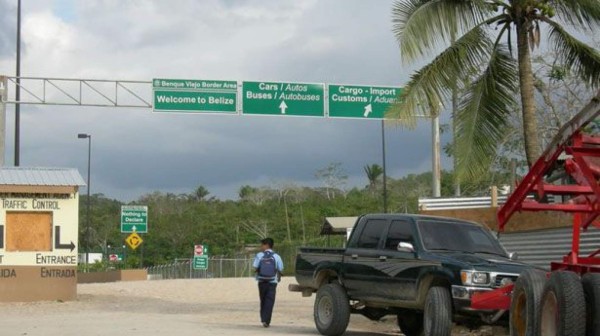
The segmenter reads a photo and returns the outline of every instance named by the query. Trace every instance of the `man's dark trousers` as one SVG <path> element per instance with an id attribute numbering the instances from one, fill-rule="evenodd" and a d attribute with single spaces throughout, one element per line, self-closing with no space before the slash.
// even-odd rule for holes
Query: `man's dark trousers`
<path id="1" fill-rule="evenodd" d="M 265 323 L 270 324 L 276 295 L 276 290 L 277 284 L 268 282 L 261 282 L 259 281 L 258 285 L 259 289 L 260 303 L 260 310 L 261 322 Z"/>

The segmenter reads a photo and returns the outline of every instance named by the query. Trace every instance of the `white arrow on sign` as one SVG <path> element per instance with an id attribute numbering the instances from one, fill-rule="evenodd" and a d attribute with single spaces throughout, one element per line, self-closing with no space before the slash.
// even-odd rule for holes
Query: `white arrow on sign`
<path id="1" fill-rule="evenodd" d="M 364 107 L 364 117 L 368 117 L 369 115 L 372 111 L 372 106 L 373 105 L 369 104 Z"/>
<path id="2" fill-rule="evenodd" d="M 136 226 L 134 225 L 132 228 L 133 232 L 136 232 L 137 230 Z"/>
<path id="3" fill-rule="evenodd" d="M 285 112 L 288 107 L 285 102 L 286 101 L 282 101 L 280 105 L 279 106 L 280 109 L 282 114 L 283 114 L 287 113 Z"/>

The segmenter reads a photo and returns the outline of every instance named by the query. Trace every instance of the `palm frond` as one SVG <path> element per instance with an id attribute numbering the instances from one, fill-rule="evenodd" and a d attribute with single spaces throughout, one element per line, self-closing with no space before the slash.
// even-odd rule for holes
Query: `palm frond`
<path id="1" fill-rule="evenodd" d="M 597 50 L 575 38 L 567 32 L 557 23 L 549 19 L 545 18 L 542 20 L 550 25 L 550 31 L 549 38 L 557 54 L 559 62 L 563 63 L 567 67 L 572 70 L 583 80 L 592 87 L 595 88 L 600 86 L 600 54 Z"/>
<path id="2" fill-rule="evenodd" d="M 439 55 L 430 63 L 412 75 L 411 79 L 403 89 L 397 103 L 391 105 L 386 112 L 386 118 L 397 119 L 400 123 L 410 126 L 415 126 L 417 116 L 429 116 L 436 113 L 440 105 L 449 99 L 457 78 L 462 78 L 479 70 L 481 65 L 488 59 L 493 48 L 493 44 L 483 28 L 477 27 L 461 37 L 453 44 Z"/>
<path id="3" fill-rule="evenodd" d="M 393 31 L 400 46 L 403 62 L 408 63 L 426 55 L 432 55 L 436 48 L 449 40 L 452 34 L 460 35 L 481 23 L 495 13 L 492 6 L 484 0 L 399 0 L 394 3 L 392 10 Z"/>
<path id="4" fill-rule="evenodd" d="M 462 180 L 480 178 L 486 174 L 493 160 L 496 150 L 506 131 L 511 107 L 516 103 L 515 99 L 518 88 L 517 62 L 511 56 L 506 46 L 497 45 L 491 55 L 488 66 L 479 78 L 467 88 L 462 98 L 460 106 L 455 119 L 456 131 L 455 136 L 455 153 L 457 161 L 457 176 Z"/>
<path id="5" fill-rule="evenodd" d="M 600 0 L 551 0 L 550 5 L 556 9 L 557 16 L 560 20 L 569 24 L 576 28 L 592 29 L 600 26 Z"/>

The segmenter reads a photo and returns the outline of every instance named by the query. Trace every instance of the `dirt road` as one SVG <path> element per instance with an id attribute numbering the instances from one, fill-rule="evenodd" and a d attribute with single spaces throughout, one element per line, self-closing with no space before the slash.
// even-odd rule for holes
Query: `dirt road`
<path id="1" fill-rule="evenodd" d="M 78 300 L 70 302 L 0 303 L 0 315 L 2 319 L 0 335 L 37 336 L 128 335 L 168 335 L 172 336 L 245 335 L 251 336 L 264 335 L 318 335 L 312 319 L 312 306 L 315 298 L 302 298 L 300 294 L 287 292 L 287 286 L 293 279 L 288 277 L 278 287 L 277 300 L 271 327 L 266 329 L 259 324 L 257 289 L 253 278 L 236 279 L 161 280 L 153 281 L 123 282 L 100 284 L 83 284 L 78 286 Z M 394 317 L 376 323 L 358 315 L 352 315 L 346 336 L 400 335 Z M 456 335 L 478 335 L 482 334 L 456 330 Z"/>

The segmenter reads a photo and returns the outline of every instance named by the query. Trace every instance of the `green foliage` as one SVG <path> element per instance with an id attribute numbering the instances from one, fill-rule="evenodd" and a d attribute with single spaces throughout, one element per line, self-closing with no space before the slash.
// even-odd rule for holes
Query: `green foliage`
<path id="1" fill-rule="evenodd" d="M 208 244 L 212 256 L 237 257 L 247 257 L 255 254 L 260 239 L 269 236 L 275 239 L 275 247 L 288 266 L 288 272 L 292 272 L 296 251 L 299 246 L 320 246 L 343 247 L 345 236 L 324 237 L 319 234 L 325 216 L 356 216 L 367 213 L 383 212 L 383 200 L 381 191 L 373 192 L 367 184 L 364 188 L 355 188 L 343 191 L 331 187 L 330 194 L 344 195 L 344 197 L 330 197 L 319 188 L 299 187 L 283 187 L 279 189 L 245 186 L 240 189 L 240 200 L 198 199 L 195 189 L 191 195 L 156 192 L 144 195 L 134 203 L 148 206 L 148 233 L 142 234 L 143 244 L 135 250 L 123 248 L 127 234 L 120 233 L 120 210 L 121 202 L 109 199 L 99 194 L 91 196 L 90 253 L 125 254 L 125 261 L 117 263 L 100 263 L 89 266 L 94 270 L 103 270 L 113 268 L 134 268 L 162 264 L 192 257 L 194 244 Z M 400 179 L 388 178 L 388 206 L 391 212 L 417 213 L 418 197 L 428 197 L 431 193 L 431 173 L 409 175 Z M 500 181 L 491 177 L 480 184 L 465 183 L 463 187 L 466 192 L 475 195 L 487 194 L 489 185 L 484 183 Z M 86 196 L 81 196 L 80 204 L 80 241 L 84 241 L 86 217 Z M 442 196 L 447 197 L 452 194 L 452 173 L 442 172 Z M 253 198 L 254 193 L 262 196 Z"/>
<path id="2" fill-rule="evenodd" d="M 502 130 L 507 128 L 511 117 L 522 117 L 523 150 L 530 165 L 538 158 L 541 147 L 538 132 L 531 53 L 540 45 L 542 31 L 548 31 L 549 47 L 553 49 L 559 66 L 551 75 L 558 80 L 570 71 L 590 87 L 600 87 L 600 52 L 578 40 L 564 28 L 575 29 L 588 36 L 595 36 L 600 24 L 600 5 L 598 0 L 515 0 L 511 1 L 477 0 L 448 1 L 444 0 L 396 0 L 392 9 L 393 29 L 399 44 L 403 62 L 407 64 L 426 62 L 424 66 L 413 74 L 396 103 L 386 113 L 387 117 L 397 119 L 408 126 L 415 126 L 416 116 L 435 116 L 451 101 L 454 94 L 459 94 L 460 106 L 454 120 L 456 138 L 452 150 L 456 160 L 459 180 L 478 179 L 491 167 L 504 135 Z M 519 102 L 522 109 L 514 108 Z M 511 50 L 516 46 L 516 56 Z"/>

